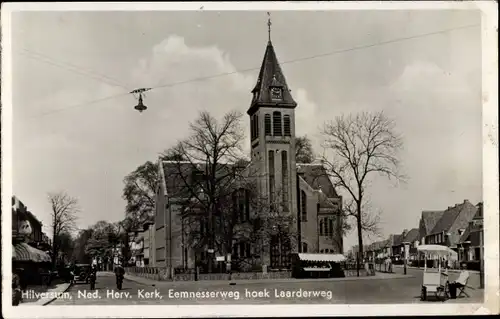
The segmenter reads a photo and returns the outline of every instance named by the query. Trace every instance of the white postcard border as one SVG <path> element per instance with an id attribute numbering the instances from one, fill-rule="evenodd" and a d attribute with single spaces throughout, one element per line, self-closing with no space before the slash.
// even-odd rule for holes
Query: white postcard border
<path id="1" fill-rule="evenodd" d="M 231 10 L 367 10 L 466 9 L 480 8 L 483 13 L 482 29 L 483 43 L 483 189 L 484 210 L 485 272 L 485 304 L 406 304 L 402 307 L 391 305 L 306 305 L 212 305 L 164 306 L 56 306 L 48 307 L 32 306 L 12 307 L 11 264 L 12 249 L 11 245 L 2 244 L 2 287 L 3 315 L 7 318 L 30 318 L 43 316 L 53 318 L 112 317 L 125 317 L 244 316 L 306 316 L 403 315 L 431 315 L 487 313 L 499 313 L 499 211 L 498 196 L 499 192 L 498 167 L 498 61 L 497 48 L 498 6 L 496 2 L 488 1 L 466 2 L 433 2 L 429 1 L 411 2 L 399 2 L 258 2 L 240 3 L 236 2 L 148 3 L 76 3 L 2 3 L 2 10 L 2 123 L 2 205 L 2 243 L 10 243 L 11 223 L 10 207 L 12 190 L 12 157 L 4 154 L 12 154 L 12 84 L 10 22 L 10 14 L 14 11 L 101 11 L 126 10 L 130 11 L 147 10 L 212 10 L 216 11 Z"/>

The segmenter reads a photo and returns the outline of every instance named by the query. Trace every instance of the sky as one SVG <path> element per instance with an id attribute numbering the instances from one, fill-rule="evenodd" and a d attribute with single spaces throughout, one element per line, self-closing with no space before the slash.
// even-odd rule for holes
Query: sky
<path id="1" fill-rule="evenodd" d="M 146 161 L 155 161 L 160 153 L 188 134 L 188 125 L 200 110 L 206 110 L 218 117 L 230 110 L 247 111 L 268 38 L 266 13 L 257 11 L 125 12 L 17 12 L 12 15 L 13 77 L 13 192 L 47 227 L 51 221 L 47 192 L 64 191 L 78 199 L 81 208 L 78 225 L 81 229 L 102 220 L 116 221 L 124 217 L 123 177 Z M 381 212 L 381 226 L 384 236 L 417 227 L 422 210 L 440 210 L 469 199 L 473 204 L 482 200 L 481 65 L 480 11 L 453 10 L 415 11 L 272 11 L 272 41 L 293 96 L 298 103 L 296 110 L 296 134 L 311 137 L 316 151 L 320 152 L 321 138 L 320 129 L 324 122 L 342 114 L 382 110 L 396 122 L 396 130 L 403 137 L 404 148 L 399 155 L 408 181 L 403 186 L 379 177 L 375 179 L 368 190 L 372 207 Z M 144 100 L 149 110 L 140 114 L 132 108 L 138 101 L 126 92 L 142 87 L 153 87 Z M 346 249 L 357 242 L 354 233 L 345 238 Z M 189 80 L 227 73 L 231 74 L 198 81 Z M 244 126 L 248 128 L 249 120 L 245 114 Z"/>

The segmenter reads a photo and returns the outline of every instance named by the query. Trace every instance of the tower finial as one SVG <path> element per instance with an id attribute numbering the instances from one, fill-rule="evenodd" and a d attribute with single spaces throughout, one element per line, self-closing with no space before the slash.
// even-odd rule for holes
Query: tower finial
<path id="1" fill-rule="evenodd" d="M 267 12 L 268 18 L 268 24 L 267 22 L 268 28 L 268 41 L 271 42 L 271 24 L 272 26 L 270 12 Z"/>

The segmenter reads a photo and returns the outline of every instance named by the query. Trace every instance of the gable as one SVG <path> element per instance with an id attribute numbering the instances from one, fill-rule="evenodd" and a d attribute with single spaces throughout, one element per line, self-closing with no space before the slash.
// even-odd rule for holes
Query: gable
<path id="1" fill-rule="evenodd" d="M 407 233 L 403 240 L 404 242 L 408 242 L 412 243 L 419 239 L 419 229 L 415 228 L 413 228 Z"/>
<path id="2" fill-rule="evenodd" d="M 426 236 L 431 234 L 435 226 L 439 221 L 442 217 L 444 213 L 444 211 L 424 211 L 423 210 L 421 220 L 422 218 L 423 227 L 425 231 L 425 234 L 421 237 Z"/>
<path id="3" fill-rule="evenodd" d="M 450 244 L 454 246 L 458 243 L 463 235 L 459 235 L 459 230 L 464 228 L 467 232 L 468 227 L 471 233 L 470 223 L 478 211 L 477 207 L 467 202 L 463 203 L 460 208 L 459 214 L 453 223 L 449 230 L 450 234 Z"/>

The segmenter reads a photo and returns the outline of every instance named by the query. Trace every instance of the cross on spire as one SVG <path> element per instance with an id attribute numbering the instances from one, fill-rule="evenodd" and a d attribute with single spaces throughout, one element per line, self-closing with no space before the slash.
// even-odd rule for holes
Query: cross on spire
<path id="1" fill-rule="evenodd" d="M 271 26 L 272 24 L 271 19 L 270 12 L 267 12 L 268 18 L 268 23 L 267 21 L 268 29 L 268 39 L 270 43 L 271 41 Z"/>

